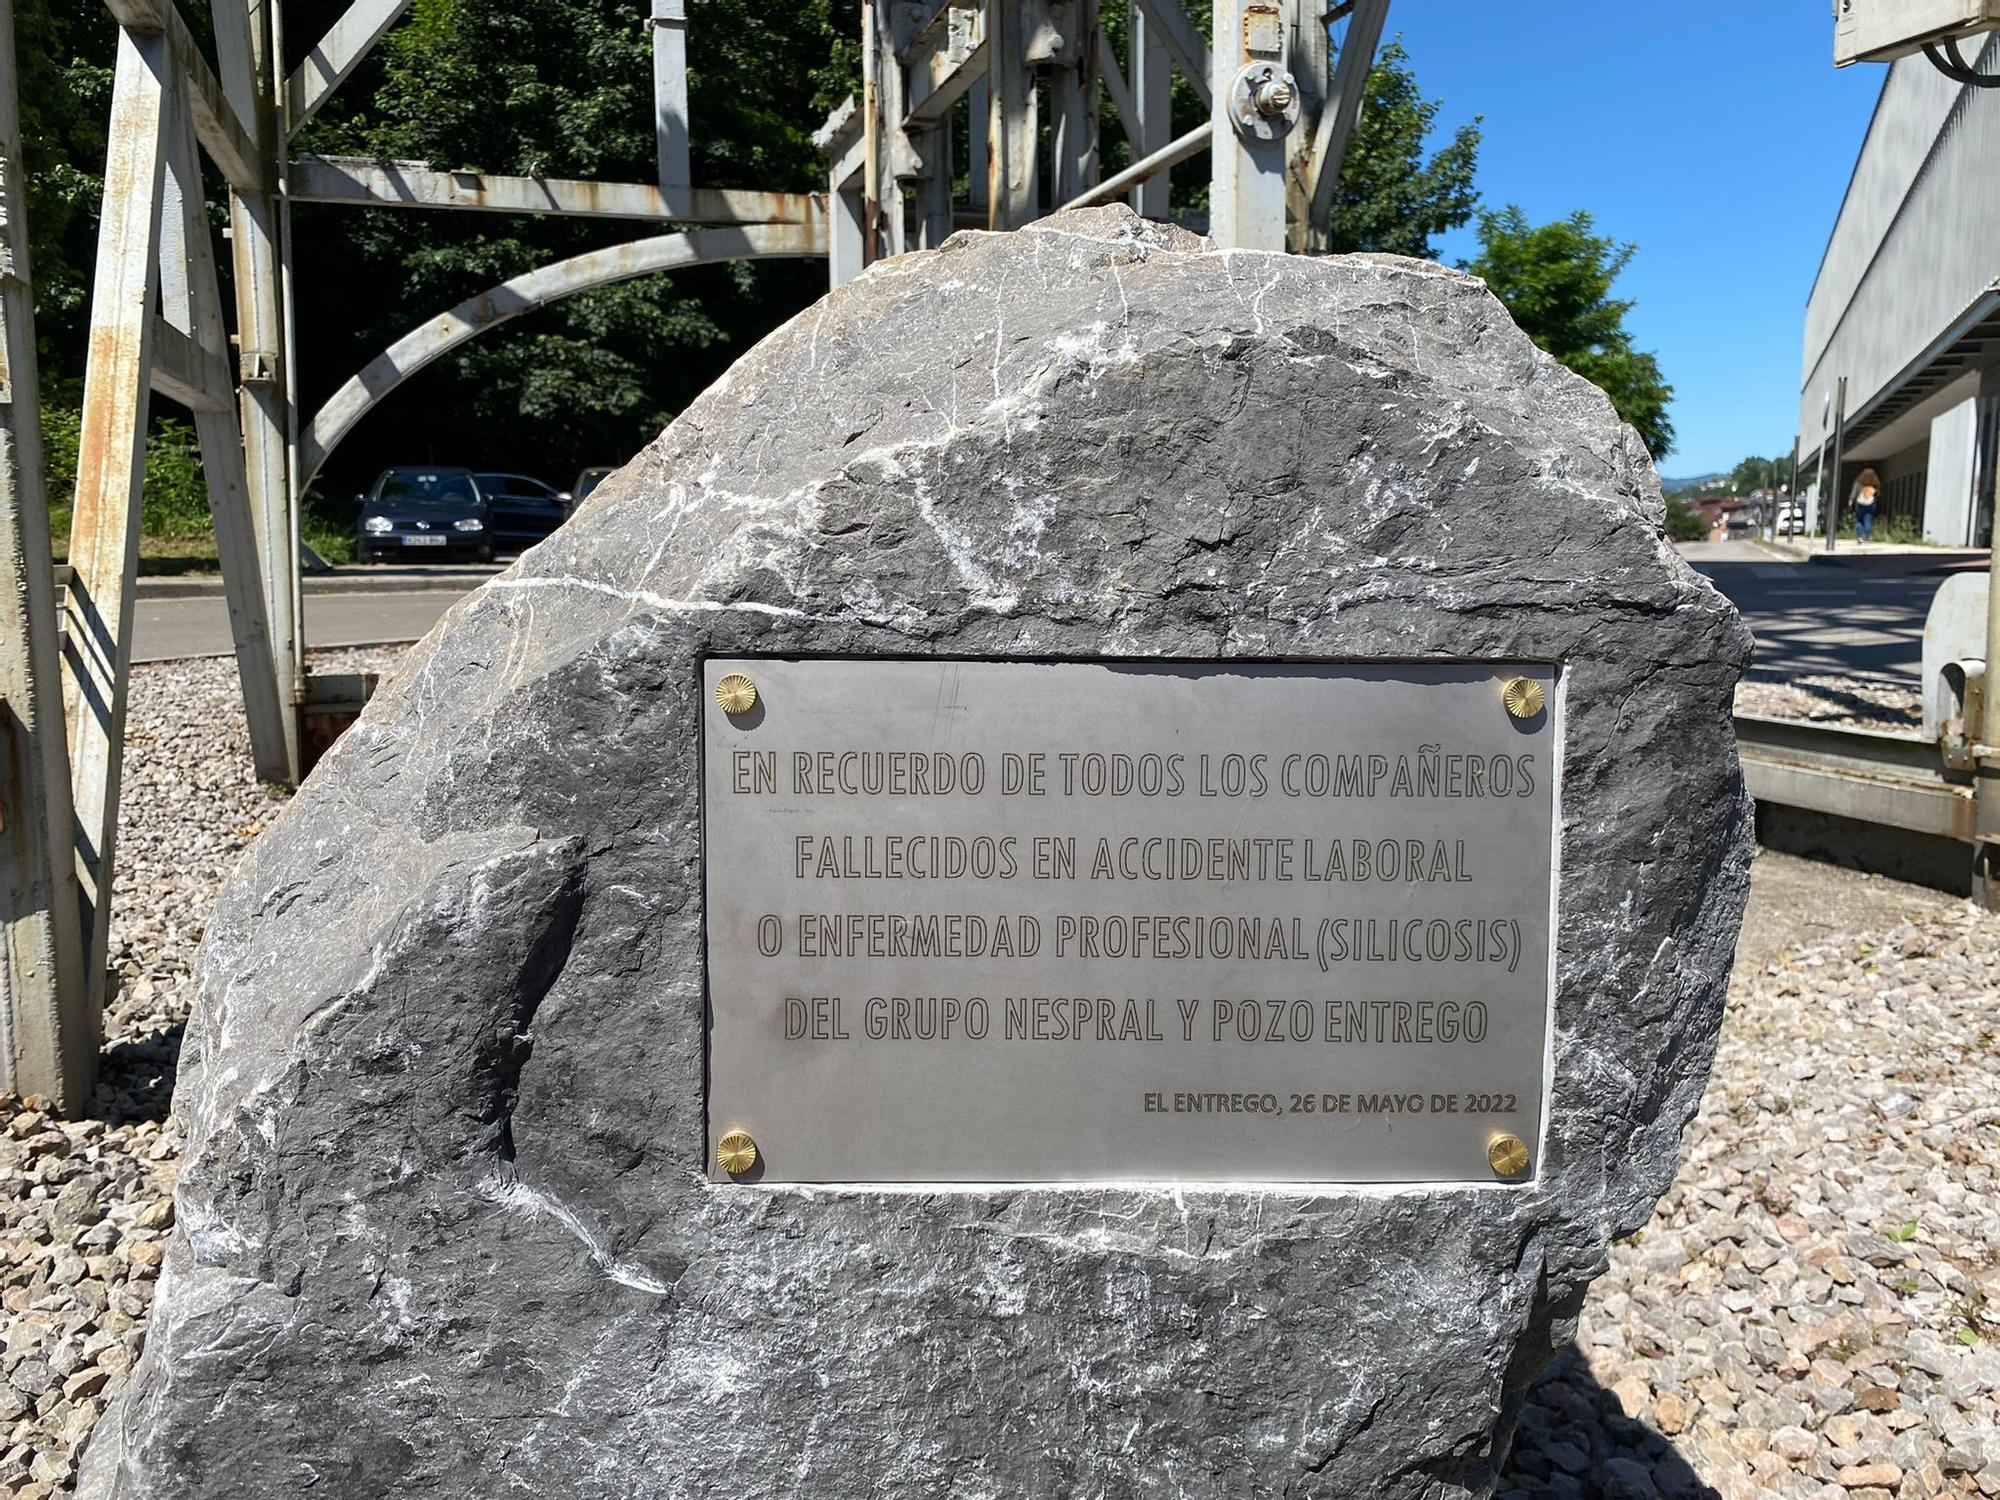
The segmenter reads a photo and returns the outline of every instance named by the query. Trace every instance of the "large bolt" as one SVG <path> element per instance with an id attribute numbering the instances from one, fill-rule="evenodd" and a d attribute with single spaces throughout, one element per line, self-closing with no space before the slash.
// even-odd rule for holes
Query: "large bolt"
<path id="1" fill-rule="evenodd" d="M 1268 118 L 1282 116 L 1292 108 L 1295 97 L 1294 83 L 1288 74 L 1278 73 L 1261 81 L 1255 88 L 1254 105 L 1259 113 Z"/>

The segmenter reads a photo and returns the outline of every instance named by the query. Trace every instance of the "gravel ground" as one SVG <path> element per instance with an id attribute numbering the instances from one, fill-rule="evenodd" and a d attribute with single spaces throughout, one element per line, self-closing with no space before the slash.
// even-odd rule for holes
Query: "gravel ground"
<path id="1" fill-rule="evenodd" d="M 1904 1500 L 1946 1494 L 2000 1495 L 2000 1017 L 2000 920 L 1944 904 L 1883 935 L 1832 940 L 1737 973 L 1718 1065 L 1678 1182 L 1646 1230 L 1614 1248 L 1609 1272 L 1593 1287 L 1577 1340 L 1535 1389 L 1501 1492 L 1515 1499 L 1726 1495 Z M 0 1493 L 31 1500 L 69 1492 L 77 1451 L 136 1359 L 167 1234 L 181 1140 L 166 1111 L 205 904 L 243 849 L 284 807 L 251 777 L 230 662 L 203 660 L 135 671 L 111 961 L 119 974 L 100 1092 L 85 1119 L 53 1121 L 34 1100 L 0 1099 Z M 394 652 L 343 652 L 317 659 L 322 670 L 380 669 Z M 1834 705 L 1853 684 L 1812 687 L 1800 689 Z M 1780 712 L 1756 692 L 1746 711 Z"/>
<path id="2" fill-rule="evenodd" d="M 1879 1499 L 2000 1493 L 2000 1078 L 2000 920 L 1956 903 L 1874 938 L 1851 938 L 1781 955 L 1753 972 L 1738 971 L 1714 1077 L 1687 1142 L 1681 1176 L 1645 1230 L 1613 1248 L 1610 1271 L 1593 1286 L 1575 1346 L 1539 1385 L 1501 1492 L 1533 1497 L 1768 1496 Z"/>
<path id="3" fill-rule="evenodd" d="M 1734 705 L 1738 713 L 1804 720 L 1827 724 L 1920 734 L 1923 720 L 1922 701 L 1918 687 L 1876 679 L 1814 674 L 1796 678 L 1758 677 L 1754 673 L 1739 684 Z"/>

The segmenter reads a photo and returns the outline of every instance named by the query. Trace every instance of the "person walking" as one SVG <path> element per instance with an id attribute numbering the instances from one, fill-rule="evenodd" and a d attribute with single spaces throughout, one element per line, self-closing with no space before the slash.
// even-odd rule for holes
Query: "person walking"
<path id="1" fill-rule="evenodd" d="M 1860 542 L 1871 541 L 1877 501 L 1881 482 L 1876 470 L 1870 467 L 1863 469 L 1855 481 L 1850 496 L 1850 504 L 1855 520 L 1857 537 Z"/>

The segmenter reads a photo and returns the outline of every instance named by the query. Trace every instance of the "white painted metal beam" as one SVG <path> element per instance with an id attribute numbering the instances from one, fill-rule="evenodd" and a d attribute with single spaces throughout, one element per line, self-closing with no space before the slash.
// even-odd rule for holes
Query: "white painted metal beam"
<path id="1" fill-rule="evenodd" d="M 1204 104 L 1213 104 L 1212 68 L 1209 49 L 1178 0 L 1139 0 L 1139 6 L 1145 12 L 1149 33 L 1169 52 Z"/>
<path id="2" fill-rule="evenodd" d="M 440 171 L 422 163 L 303 155 L 289 163 L 290 196 L 293 202 L 405 208 L 434 208 L 687 223 L 823 225 L 826 213 L 825 195 L 732 189 L 696 189 L 670 195 L 653 185 Z"/>
<path id="3" fill-rule="evenodd" d="M 1160 26 L 1151 20 L 1146 6 L 1133 0 L 1128 9 L 1131 113 L 1124 116 L 1135 162 L 1153 156 L 1171 143 L 1171 53 L 1161 38 Z M 1147 218 L 1164 222 L 1170 215 L 1170 170 L 1160 170 L 1135 180 L 1131 200 L 1134 211 Z"/>
<path id="4" fill-rule="evenodd" d="M 230 196 L 232 276 L 237 331 L 238 410 L 255 555 L 238 567 L 252 568 L 261 595 L 281 701 L 277 731 L 284 746 L 283 767 L 271 778 L 290 785 L 299 779 L 301 764 L 292 691 L 303 689 L 305 672 L 298 552 L 293 544 L 294 514 L 289 445 L 294 422 L 287 357 L 286 306 L 281 291 L 280 206 L 273 190 L 235 189 Z M 278 0 L 215 0 L 212 7 L 218 65 L 224 90 L 260 148 L 275 163 L 281 155 L 273 27 Z M 252 728 L 253 746 L 266 742 L 266 732 Z M 246 705 L 256 695 L 246 684 Z"/>
<path id="5" fill-rule="evenodd" d="M 344 82 L 372 48 L 409 7 L 413 0 L 355 0 L 313 47 L 285 83 L 285 136 L 294 135 L 312 118 L 335 90 Z"/>
<path id="6" fill-rule="evenodd" d="M 120 28 L 92 301 L 79 462 L 69 552 L 71 578 L 66 609 L 65 716 L 69 734 L 87 1007 L 94 1031 L 102 1012 L 138 547 L 154 318 L 151 289 L 160 236 L 164 134 L 173 61 L 167 37 Z"/>
<path id="7" fill-rule="evenodd" d="M 317 413 L 300 439 L 300 486 L 308 485 L 333 449 L 380 399 L 441 355 L 493 327 L 577 293 L 635 277 L 699 265 L 738 260 L 820 257 L 829 252 L 824 225 L 763 225 L 711 229 L 653 237 L 594 251 L 527 272 L 430 320 L 409 333 L 344 384 Z"/>
<path id="8" fill-rule="evenodd" d="M 991 59 L 986 81 L 989 103 L 987 127 L 988 225 L 995 230 L 1018 228 L 1039 216 L 1039 98 L 1034 69 L 1028 57 L 1032 21 L 1017 0 L 987 0 L 986 33 Z"/>
<path id="9" fill-rule="evenodd" d="M 233 406 L 232 385 L 226 361 L 200 348 L 181 330 L 170 323 L 156 322 L 153 332 L 152 359 L 150 374 L 151 389 L 193 412 L 227 411 Z"/>
<path id="10" fill-rule="evenodd" d="M 678 195 L 691 186 L 687 61 L 687 23 L 686 0 L 651 0 L 658 185 L 678 202 Z"/>
<path id="11" fill-rule="evenodd" d="M 164 36 L 171 47 L 172 66 L 184 76 L 190 87 L 189 101 L 200 143 L 232 186 L 245 189 L 261 187 L 269 181 L 269 170 L 256 148 L 253 136 L 245 127 L 170 0 L 105 0 L 106 7 L 124 30 L 142 36 Z"/>
<path id="12" fill-rule="evenodd" d="M 1307 217 L 1308 243 L 1315 249 L 1326 249 L 1333 200 L 1343 168 L 1345 156 L 1360 114 L 1367 81 L 1386 21 L 1390 0 L 1356 0 L 1335 66 L 1332 88 L 1317 123 L 1311 159 L 1312 185 Z"/>
<path id="13" fill-rule="evenodd" d="M 275 665 L 256 531 L 246 480 L 245 456 L 226 359 L 227 338 L 191 118 L 184 99 L 169 99 L 161 232 L 158 319 L 154 332 L 154 388 L 171 395 L 161 384 L 162 357 L 170 346 L 187 374 L 184 401 L 194 415 L 255 768 L 261 780 L 284 781 L 295 773 L 288 746 L 289 695 Z"/>
<path id="14" fill-rule="evenodd" d="M 0 0 L 0 175 L 0 704 L 4 704 L 6 731 L 0 738 L 0 1090 L 47 1096 L 66 1114 L 88 1101 L 97 1055 L 97 1028 L 84 975 L 74 852 L 74 830 L 65 728 L 51 536 L 43 469 L 24 164 L 17 108 L 13 0 Z"/>
<path id="15" fill-rule="evenodd" d="M 905 130 L 922 131 L 944 122 L 952 109 L 987 72 L 989 64 L 984 8 L 946 7 L 921 31 L 900 60 L 905 80 L 906 110 L 903 122 Z"/>

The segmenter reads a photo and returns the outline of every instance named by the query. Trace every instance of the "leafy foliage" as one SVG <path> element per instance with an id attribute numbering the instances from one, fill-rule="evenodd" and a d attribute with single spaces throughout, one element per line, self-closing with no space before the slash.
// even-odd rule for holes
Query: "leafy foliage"
<path id="1" fill-rule="evenodd" d="M 1425 149 L 1441 105 L 1422 96 L 1400 40 L 1382 47 L 1370 75 L 1333 208 L 1330 243 L 1335 251 L 1376 251 L 1435 259 L 1435 237 L 1470 221 L 1479 201 L 1474 182 L 1481 133 L 1478 119 L 1457 129 L 1450 141 L 1426 158 Z"/>
<path id="2" fill-rule="evenodd" d="M 45 399 L 57 404 L 80 402 L 88 299 L 114 70 L 116 30 L 101 7 L 68 0 L 14 0 L 18 95 L 26 174 L 28 218 L 41 382 Z"/>
<path id="3" fill-rule="evenodd" d="M 1537 345 L 1605 391 L 1621 417 L 1637 429 L 1656 462 L 1671 450 L 1674 432 L 1667 413 L 1672 393 L 1653 354 L 1636 350 L 1623 322 L 1634 303 L 1611 296 L 1611 288 L 1637 250 L 1595 233 L 1592 217 L 1583 212 L 1535 227 L 1517 205 L 1495 212 L 1482 212 L 1479 219 L 1480 255 L 1466 268 L 1481 276 Z"/>
<path id="4" fill-rule="evenodd" d="M 1730 493 L 1742 495 L 1761 489 L 1783 489 L 1791 482 L 1793 465 L 1791 456 L 1787 454 L 1772 458 L 1746 457 L 1735 466 L 1729 480 Z"/>

